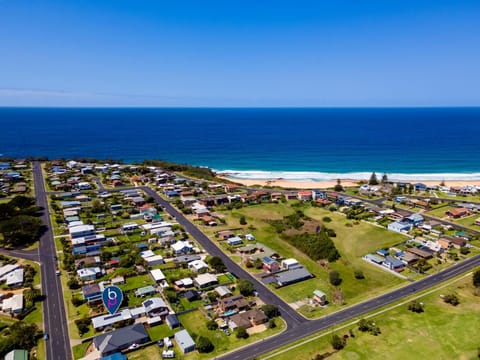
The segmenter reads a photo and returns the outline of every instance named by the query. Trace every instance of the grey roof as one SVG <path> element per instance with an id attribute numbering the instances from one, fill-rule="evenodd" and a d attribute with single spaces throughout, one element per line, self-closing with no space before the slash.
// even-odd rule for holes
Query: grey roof
<path id="1" fill-rule="evenodd" d="M 170 328 L 174 328 L 180 326 L 181 324 L 176 314 L 170 314 L 166 316 L 166 320 L 165 320 L 170 327 Z"/>
<path id="2" fill-rule="evenodd" d="M 184 256 L 179 256 L 175 258 L 174 257 L 174 262 L 177 263 L 188 263 L 192 261 L 199 260 L 202 258 L 198 255 L 186 255 Z"/>
<path id="3" fill-rule="evenodd" d="M 313 277 L 311 276 L 313 275 L 309 272 L 303 267 L 298 267 L 300 268 L 297 268 L 280 273 L 275 276 L 276 280 L 279 285 L 287 285 L 293 283 Z"/>
<path id="4" fill-rule="evenodd" d="M 185 352 L 193 351 L 195 347 L 195 343 L 194 341 L 190 335 L 187 330 L 182 330 L 174 334 L 174 336 L 176 341 L 178 345 L 182 350 L 185 354 Z"/>
<path id="5" fill-rule="evenodd" d="M 133 343 L 141 343 L 149 340 L 149 336 L 145 329 L 144 324 L 136 324 L 129 326 L 110 332 L 97 336 L 93 340 L 94 345 L 102 354 L 109 354 L 113 352 L 121 350 Z"/>

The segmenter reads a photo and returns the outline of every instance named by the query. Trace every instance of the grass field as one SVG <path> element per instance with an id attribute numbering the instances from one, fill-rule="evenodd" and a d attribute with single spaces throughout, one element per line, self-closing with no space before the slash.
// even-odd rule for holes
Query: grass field
<path id="1" fill-rule="evenodd" d="M 425 304 L 425 312 L 419 314 L 408 311 L 406 303 L 376 316 L 372 319 L 380 328 L 382 334 L 375 336 L 358 331 L 355 324 L 338 331 L 328 330 L 323 337 L 319 338 L 295 348 L 290 348 L 287 352 L 280 354 L 276 351 L 270 359 L 280 360 L 301 359 L 312 359 L 318 354 L 332 353 L 327 358 L 331 360 L 344 359 L 362 359 L 377 360 L 390 359 L 394 360 L 413 359 L 477 359 L 480 340 L 480 303 L 479 298 L 473 295 L 473 287 L 471 283 L 471 275 L 460 279 L 444 288 L 423 296 L 418 300 Z M 349 329 L 354 329 L 355 338 L 349 338 L 345 348 L 335 353 L 330 344 L 331 334 L 336 333 L 340 336 L 347 334 Z M 443 302 L 439 295 L 455 293 L 460 300 L 460 304 L 455 307 Z"/>
<path id="2" fill-rule="evenodd" d="M 341 214 L 333 213 L 321 208 L 299 205 L 294 202 L 289 203 L 269 204 L 254 205 L 223 213 L 226 217 L 227 225 L 219 226 L 213 230 L 207 227 L 202 227 L 214 240 L 214 231 L 236 228 L 238 233 L 245 233 L 252 232 L 257 240 L 277 251 L 285 258 L 294 257 L 313 274 L 315 278 L 275 290 L 280 296 L 290 303 L 305 299 L 312 296 L 313 290 L 320 289 L 329 295 L 333 290 L 328 279 L 328 269 L 324 268 L 291 245 L 281 239 L 272 229 L 267 220 L 281 219 L 286 215 L 292 214 L 296 209 L 303 209 L 306 215 L 320 221 L 326 216 L 332 219 L 326 226 L 335 230 L 338 235 L 333 240 L 342 257 L 336 262 L 329 265 L 329 269 L 334 269 L 339 271 L 343 280 L 341 287 L 344 293 L 345 303 L 350 304 L 357 302 L 375 294 L 379 294 L 387 290 L 402 284 L 403 280 L 371 265 L 362 260 L 362 256 L 379 248 L 386 247 L 402 242 L 407 239 L 401 234 L 390 232 L 383 228 L 362 222 L 355 225 Z M 340 308 L 333 305 L 325 309 L 311 313 L 307 308 L 301 308 L 304 315 L 311 317 L 322 315 Z M 365 274 L 365 279 L 361 280 L 354 279 L 354 270 L 360 270 Z M 242 215 L 247 219 L 247 225 L 241 226 L 238 221 Z M 346 227 L 347 223 L 351 223 L 352 227 Z"/>

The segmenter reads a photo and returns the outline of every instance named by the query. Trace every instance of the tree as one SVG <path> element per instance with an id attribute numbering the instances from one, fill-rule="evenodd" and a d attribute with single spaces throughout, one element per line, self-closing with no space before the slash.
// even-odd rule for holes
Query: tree
<path id="1" fill-rule="evenodd" d="M 206 324 L 207 329 L 210 330 L 217 330 L 218 328 L 218 324 L 213 320 L 211 320 L 206 323 Z"/>
<path id="2" fill-rule="evenodd" d="M 81 336 L 89 331 L 89 325 L 91 322 L 92 321 L 88 318 L 83 318 L 85 319 L 81 319 L 75 320 L 75 323 L 78 329 L 79 333 L 80 337 Z"/>
<path id="3" fill-rule="evenodd" d="M 35 217 L 27 215 L 19 215 L 10 219 L 0 222 L 0 231 L 3 235 L 3 240 L 6 245 L 15 246 L 23 246 L 28 245 L 36 241 L 42 235 L 43 228 L 41 220 Z"/>
<path id="4" fill-rule="evenodd" d="M 473 277 L 473 285 L 476 287 L 480 287 L 480 270 L 478 270 L 474 272 Z"/>
<path id="5" fill-rule="evenodd" d="M 458 297 L 454 294 L 448 294 L 443 297 L 444 302 L 450 304 L 454 306 L 456 306 L 460 303 Z"/>
<path id="6" fill-rule="evenodd" d="M 217 256 L 213 256 L 213 257 L 209 259 L 208 264 L 218 273 L 222 273 L 226 271 L 226 267 L 221 258 Z"/>
<path id="7" fill-rule="evenodd" d="M 424 312 L 423 304 L 417 301 L 418 300 L 413 300 L 408 306 L 408 310 L 412 311 L 413 312 L 420 313 Z"/>
<path id="8" fill-rule="evenodd" d="M 331 339 L 331 343 L 332 347 L 336 350 L 340 350 L 344 348 L 345 346 L 345 340 L 341 337 L 335 334 L 334 334 Z"/>
<path id="9" fill-rule="evenodd" d="M 242 215 L 239 220 L 240 225 L 246 225 L 247 223 L 245 216 Z"/>
<path id="10" fill-rule="evenodd" d="M 12 348 L 9 349 L 18 348 L 25 349 L 29 349 L 33 348 L 36 344 L 36 336 L 38 329 L 35 324 L 31 324 L 21 321 L 16 322 L 9 326 L 8 331 L 9 333 L 8 338 L 8 342 Z"/>
<path id="11" fill-rule="evenodd" d="M 239 327 L 236 332 L 236 337 L 239 339 L 245 339 L 249 337 L 249 335 L 245 328 L 241 327 Z"/>
<path id="12" fill-rule="evenodd" d="M 196 346 L 197 350 L 201 353 L 208 353 L 214 350 L 214 346 L 210 340 L 206 337 L 202 336 L 199 336 L 196 340 Z"/>
<path id="13" fill-rule="evenodd" d="M 249 281 L 245 279 L 240 279 L 238 282 L 238 288 L 240 293 L 244 296 L 248 296 L 253 295 L 253 294 L 255 290 L 253 284 Z"/>
<path id="14" fill-rule="evenodd" d="M 385 172 L 382 176 L 381 182 L 383 183 L 387 183 L 388 181 L 388 177 L 386 173 Z"/>
<path id="15" fill-rule="evenodd" d="M 364 274 L 362 270 L 357 270 L 359 269 L 355 270 L 354 275 L 356 279 L 363 279 L 365 278 Z"/>
<path id="16" fill-rule="evenodd" d="M 330 270 L 329 277 L 330 283 L 335 286 L 337 286 L 341 284 L 342 280 L 338 271 L 334 270 L 332 270 L 331 272 Z"/>
<path id="17" fill-rule="evenodd" d="M 340 192 L 344 190 L 342 185 L 341 184 L 341 180 L 339 179 L 337 179 L 337 183 L 334 188 L 334 190 Z"/>
<path id="18" fill-rule="evenodd" d="M 277 306 L 272 304 L 266 304 L 261 307 L 262 312 L 269 318 L 271 318 L 275 317 L 279 315 L 279 311 Z"/>
<path id="19" fill-rule="evenodd" d="M 378 185 L 378 181 L 377 176 L 375 172 L 374 171 L 371 175 L 370 179 L 369 180 L 369 185 Z"/>

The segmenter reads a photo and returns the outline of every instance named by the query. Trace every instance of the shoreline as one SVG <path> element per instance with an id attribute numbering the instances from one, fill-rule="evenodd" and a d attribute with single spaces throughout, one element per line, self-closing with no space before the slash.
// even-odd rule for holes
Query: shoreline
<path id="1" fill-rule="evenodd" d="M 217 175 L 218 178 L 243 185 L 244 186 L 266 186 L 299 189 L 325 189 L 332 188 L 337 184 L 337 180 L 305 181 L 288 180 L 280 178 L 262 179 L 242 179 L 230 177 L 226 175 Z M 445 187 L 464 187 L 469 185 L 480 186 L 480 180 L 444 180 Z M 360 182 L 368 183 L 368 179 L 361 180 L 351 179 L 340 179 L 342 187 L 356 187 L 360 185 Z M 396 180 L 396 182 L 417 183 L 421 183 L 432 186 L 435 185 L 439 186 L 442 180 Z"/>

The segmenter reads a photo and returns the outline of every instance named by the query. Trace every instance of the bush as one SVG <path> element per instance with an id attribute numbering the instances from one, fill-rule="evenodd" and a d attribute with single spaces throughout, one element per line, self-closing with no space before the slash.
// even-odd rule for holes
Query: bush
<path id="1" fill-rule="evenodd" d="M 335 286 L 337 286 L 341 284 L 342 280 L 338 271 L 334 270 L 332 270 L 331 272 L 330 270 L 329 277 L 330 283 Z"/>
<path id="2" fill-rule="evenodd" d="M 271 318 L 275 317 L 279 315 L 278 307 L 275 305 L 270 304 L 266 304 L 261 307 L 262 312 L 269 318 Z"/>
<path id="3" fill-rule="evenodd" d="M 364 274 L 362 270 L 355 270 L 354 275 L 356 279 L 363 279 L 365 278 Z"/>
<path id="4" fill-rule="evenodd" d="M 244 327 L 239 327 L 236 332 L 236 337 L 239 339 L 246 339 L 250 336 L 249 335 Z"/>
<path id="5" fill-rule="evenodd" d="M 322 218 L 323 222 L 324 222 L 328 223 L 332 221 L 332 219 L 330 217 L 326 216 L 324 218 L 323 216 L 323 220 Z"/>
<path id="6" fill-rule="evenodd" d="M 199 336 L 196 340 L 196 346 L 197 350 L 201 353 L 208 353 L 214 350 L 214 346 L 211 341 L 207 338 L 203 336 Z"/>
<path id="7" fill-rule="evenodd" d="M 254 287 L 252 283 L 249 281 L 244 279 L 240 279 L 238 282 L 238 288 L 240 293 L 244 296 L 248 296 L 253 295 L 254 291 Z"/>
<path id="8" fill-rule="evenodd" d="M 458 297 L 454 294 L 447 294 L 449 295 L 445 295 L 443 299 L 445 303 L 452 304 L 450 305 L 456 306 L 460 303 Z"/>
<path id="9" fill-rule="evenodd" d="M 241 216 L 239 221 L 240 225 L 246 225 L 247 223 L 245 216 Z"/>
<path id="10" fill-rule="evenodd" d="M 213 320 L 211 320 L 206 323 L 206 324 L 207 329 L 210 330 L 217 330 L 218 328 L 218 324 Z"/>
<path id="11" fill-rule="evenodd" d="M 78 329 L 79 333 L 80 337 L 81 336 L 89 331 L 89 326 L 91 322 L 90 319 L 86 318 L 82 319 L 75 320 L 75 323 Z"/>
<path id="12" fill-rule="evenodd" d="M 415 300 L 411 302 L 410 303 L 408 306 L 408 310 L 412 311 L 413 312 L 420 313 L 424 312 L 424 309 L 422 303 L 421 303 L 416 300 Z"/>
<path id="13" fill-rule="evenodd" d="M 346 343 L 345 339 L 342 338 L 335 334 L 335 335 L 332 336 L 331 343 L 332 347 L 336 350 L 340 350 L 344 348 Z"/>

